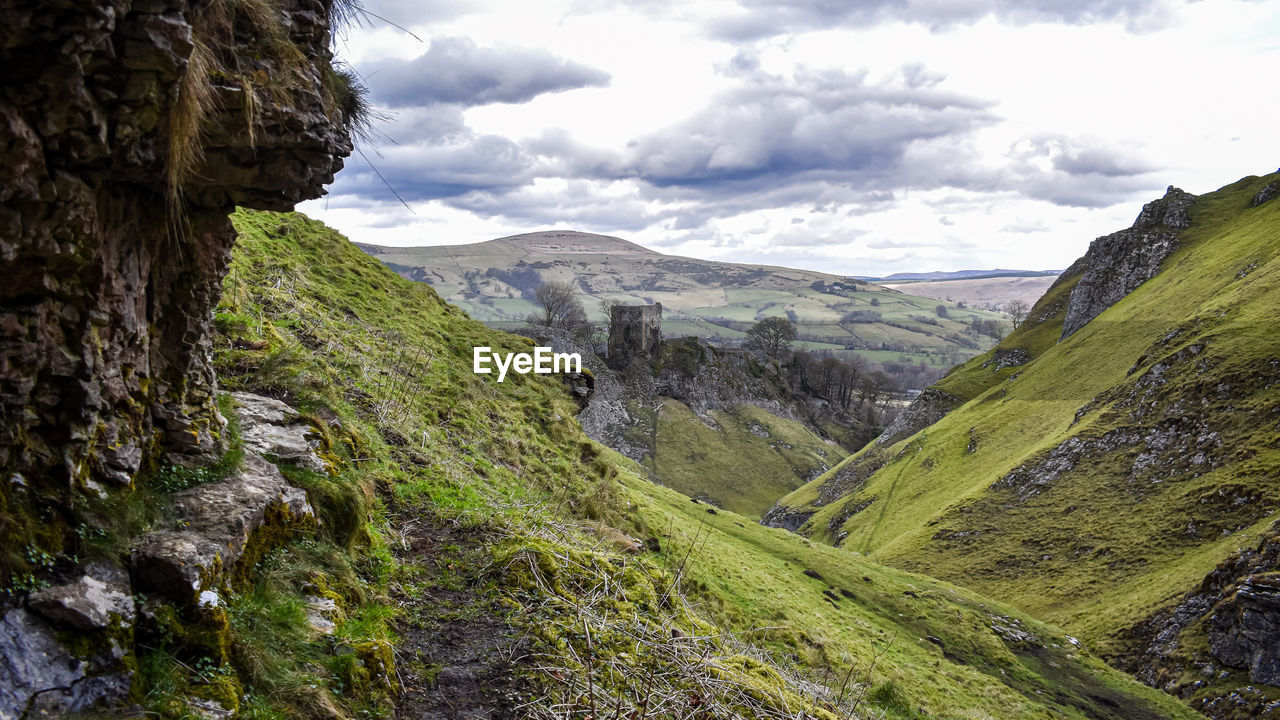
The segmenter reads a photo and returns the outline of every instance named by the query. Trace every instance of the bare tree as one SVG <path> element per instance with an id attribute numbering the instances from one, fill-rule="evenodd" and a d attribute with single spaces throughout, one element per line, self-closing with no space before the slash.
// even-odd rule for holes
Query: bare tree
<path id="1" fill-rule="evenodd" d="M 1021 299 L 1014 299 L 1005 304 L 1005 311 L 1009 316 L 1012 324 L 1012 328 L 1015 330 L 1027 319 L 1030 308 L 1027 302 Z"/>
<path id="2" fill-rule="evenodd" d="M 530 323 L 577 333 L 589 328 L 584 307 L 578 296 L 578 289 L 573 283 L 566 281 L 553 281 L 543 282 L 534 289 L 535 300 L 542 309 L 541 314 L 530 315 Z"/>
<path id="3" fill-rule="evenodd" d="M 768 358 L 779 359 L 784 355 L 791 341 L 797 337 L 796 329 L 788 319 L 783 317 L 769 317 L 752 326 L 747 332 L 749 345 L 758 350 Z"/>

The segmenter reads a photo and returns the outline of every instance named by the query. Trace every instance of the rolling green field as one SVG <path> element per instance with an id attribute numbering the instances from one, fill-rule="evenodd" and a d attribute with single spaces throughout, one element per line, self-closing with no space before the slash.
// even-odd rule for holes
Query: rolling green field
<path id="1" fill-rule="evenodd" d="M 659 409 L 655 455 L 647 463 L 664 484 L 685 494 L 757 520 L 776 500 L 842 460 L 848 453 L 837 444 L 823 441 L 801 423 L 776 417 L 757 407 L 742 405 L 727 411 L 710 411 L 711 426 L 678 400 L 663 398 Z"/>
<path id="2" fill-rule="evenodd" d="M 1034 304 L 1055 280 L 1057 276 L 1000 276 L 993 277 L 907 282 L 894 282 L 880 281 L 884 286 L 914 295 L 956 301 L 979 307 L 1002 307 L 1011 300 L 1022 300 L 1029 306 Z"/>

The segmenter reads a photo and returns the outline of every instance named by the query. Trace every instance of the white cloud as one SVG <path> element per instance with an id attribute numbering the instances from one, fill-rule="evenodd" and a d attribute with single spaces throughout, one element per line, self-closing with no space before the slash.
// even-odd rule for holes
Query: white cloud
<path id="1" fill-rule="evenodd" d="M 698 2 L 579 0 L 513 3 L 379 1 L 369 8 L 414 31 L 424 42 L 386 25 L 349 31 L 339 47 L 401 111 L 385 132 L 403 144 L 385 144 L 371 159 L 414 208 L 407 212 L 358 156 L 339 177 L 331 197 L 301 207 L 360 240 L 384 244 L 475 242 L 540 228 L 567 227 L 612 234 L 683 255 L 812 267 L 853 274 L 976 267 L 1062 268 L 1083 252 L 1090 239 L 1130 224 L 1143 202 L 1161 194 L 1168 183 L 1203 193 L 1243 176 L 1269 171 L 1280 153 L 1278 96 L 1266 91 L 1266 70 L 1280 63 L 1280 10 L 1275 3 L 1222 0 L 1188 3 L 1175 0 L 911 2 L 827 3 L 807 0 Z"/>

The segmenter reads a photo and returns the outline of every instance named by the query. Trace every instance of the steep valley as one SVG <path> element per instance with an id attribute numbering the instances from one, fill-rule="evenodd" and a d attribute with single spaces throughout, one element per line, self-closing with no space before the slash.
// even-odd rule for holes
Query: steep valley
<path id="1" fill-rule="evenodd" d="M 221 365 L 228 386 L 270 391 L 323 418 L 331 412 L 361 439 L 360 475 L 376 481 L 388 519 L 370 525 L 399 564 L 384 592 L 411 607 L 412 593 L 468 586 L 481 598 L 439 613 L 452 620 L 424 623 L 446 635 L 479 621 L 511 628 L 526 659 L 499 674 L 525 678 L 517 717 L 566 717 L 587 712 L 591 703 L 643 714 L 648 703 L 667 703 L 655 716 L 694 717 L 703 703 L 729 715 L 767 717 L 802 711 L 813 717 L 949 717 L 975 713 L 998 717 L 1194 717 L 1187 709 L 1107 668 L 1054 628 L 961 588 L 885 567 L 708 506 L 646 480 L 643 468 L 587 439 L 572 418 L 572 397 L 557 379 L 522 375 L 500 385 L 470 373 L 470 347 L 478 342 L 516 348 L 526 341 L 485 328 L 441 302 L 428 287 L 402 280 L 364 256 L 337 234 L 299 216 L 240 212 L 235 219 L 242 234 L 219 315 Z M 455 549 L 416 558 L 397 539 L 420 523 L 455 527 Z M 462 672 L 456 666 L 433 668 L 433 653 L 400 655 L 409 684 L 430 688 Z"/>
<path id="2" fill-rule="evenodd" d="M 289 207 L 322 194 L 371 118 L 360 78 L 334 57 L 335 31 L 357 4 L 314 0 L 113 0 L 103 3 L 13 1 L 0 5 L 0 134 L 0 614 L 0 718 L 254 719 L 817 720 L 1227 720 L 1280 717 L 1280 331 L 1280 174 L 1247 178 L 1200 198 L 1174 189 L 1145 207 L 1133 227 L 1100 239 L 1044 293 L 1023 325 L 998 344 L 973 326 L 1001 317 L 822 273 L 667 257 L 614 238 L 578 233 L 531 233 L 458 253 L 361 246 Z M 885 383 L 852 384 L 869 373 L 814 355 L 713 347 L 693 337 L 659 342 L 645 361 L 614 371 L 589 350 L 582 371 L 497 377 L 474 371 L 476 347 L 510 355 L 578 341 L 531 327 L 516 335 L 490 325 L 527 312 L 523 291 L 544 270 L 598 297 L 670 303 L 673 333 L 737 337 L 759 319 L 795 315 L 799 348 L 943 368 L 974 353 L 887 423 Z M 424 283 L 428 256 L 450 257 L 441 292 Z"/>
<path id="3" fill-rule="evenodd" d="M 1267 549 L 1273 544 L 1280 501 L 1280 450 L 1276 422 L 1280 336 L 1277 332 L 1280 206 L 1264 200 L 1278 177 L 1248 178 L 1198 198 L 1175 191 L 1146 207 L 1133 228 L 1102 239 L 1037 302 L 1027 323 L 990 352 L 959 366 L 923 396 L 880 440 L 782 501 L 769 515 L 807 535 L 889 564 L 943 577 L 999 598 L 1070 629 L 1112 661 L 1185 698 L 1214 717 L 1270 717 L 1277 712 L 1271 654 L 1278 637 L 1266 634 L 1268 578 L 1279 569 Z"/>
<path id="4" fill-rule="evenodd" d="M 320 525 L 279 536 L 260 562 L 218 588 L 225 615 L 166 615 L 167 634 L 140 635 L 131 697 L 150 713 L 178 718 L 199 708 L 224 708 L 251 717 L 423 714 L 458 706 L 506 717 L 578 717 L 605 706 L 623 716 L 702 717 L 707 712 L 748 717 L 1192 718 L 1192 711 L 1104 665 L 1060 631 L 1007 606 L 946 583 L 890 568 L 708 506 L 647 481 L 643 468 L 586 438 L 572 416 L 577 405 L 561 380 L 527 374 L 499 384 L 470 372 L 471 346 L 519 349 L 529 341 L 486 328 L 441 301 L 427 286 L 400 279 L 331 231 L 298 215 L 238 211 L 234 218 L 239 238 L 216 315 L 216 361 L 229 417 L 245 391 L 286 400 L 312 435 L 322 465 L 276 459 L 286 478 L 306 492 Z M 178 486 L 141 478 L 136 489 L 113 492 L 114 508 L 129 508 L 143 497 L 162 506 Z M 112 521 L 101 527 L 114 534 L 135 528 Z"/>

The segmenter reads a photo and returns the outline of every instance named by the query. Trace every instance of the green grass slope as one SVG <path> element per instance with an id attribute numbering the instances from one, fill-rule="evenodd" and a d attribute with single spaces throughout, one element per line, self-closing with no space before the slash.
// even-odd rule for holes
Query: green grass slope
<path id="1" fill-rule="evenodd" d="M 727 411 L 710 411 L 708 423 L 678 400 L 666 398 L 660 400 L 657 428 L 656 453 L 647 464 L 662 483 L 687 495 L 756 519 L 780 498 L 842 460 L 849 453 L 835 443 L 825 441 L 799 422 L 777 417 L 758 407 L 741 405 Z"/>
<path id="2" fill-rule="evenodd" d="M 243 718 L 416 716 L 448 709 L 428 705 L 451 645 L 476 634 L 519 636 L 492 664 L 519 717 L 1003 718 L 1193 718 L 1188 708 L 1102 665 L 1056 629 L 969 591 L 881 565 L 712 508 L 640 478 L 641 468 L 586 438 L 573 417 L 574 401 L 555 377 L 515 376 L 500 384 L 470 372 L 472 345 L 519 350 L 527 341 L 486 328 L 440 300 L 430 288 L 396 276 L 330 230 L 299 215 L 239 212 L 233 217 L 241 236 L 217 315 L 217 359 L 224 387 L 274 394 L 301 409 L 318 430 L 335 471 L 325 476 L 286 467 L 321 512 L 321 537 L 296 539 L 255 567 L 244 588 L 226 598 L 233 643 L 223 660 L 159 650 L 148 656 L 144 703 L 155 716 L 184 717 L 186 691 L 226 677 L 237 677 Z M 308 625 L 308 596 L 333 599 L 340 613 L 334 635 L 317 634 Z"/>
<path id="3" fill-rule="evenodd" d="M 1024 349 L 1032 358 L 1025 366 L 997 368 L 990 352 L 955 369 L 937 385 L 963 405 L 938 422 L 888 448 L 873 446 L 782 501 L 791 508 L 815 512 L 803 531 L 887 563 L 955 581 L 1067 627 L 1112 658 L 1136 651 L 1123 632 L 1177 601 L 1228 555 L 1256 544 L 1269 531 L 1280 509 L 1280 445 L 1275 424 L 1280 350 L 1280 203 L 1249 207 L 1254 194 L 1278 176 L 1245 179 L 1204 196 L 1191 209 L 1192 224 L 1159 274 L 1059 344 L 1065 300 L 1078 276 L 1064 275 L 1035 306 L 1031 321 L 1004 340 L 999 349 Z M 823 485 L 879 452 L 883 466 L 863 481 L 850 483 L 837 500 L 819 506 Z"/>

